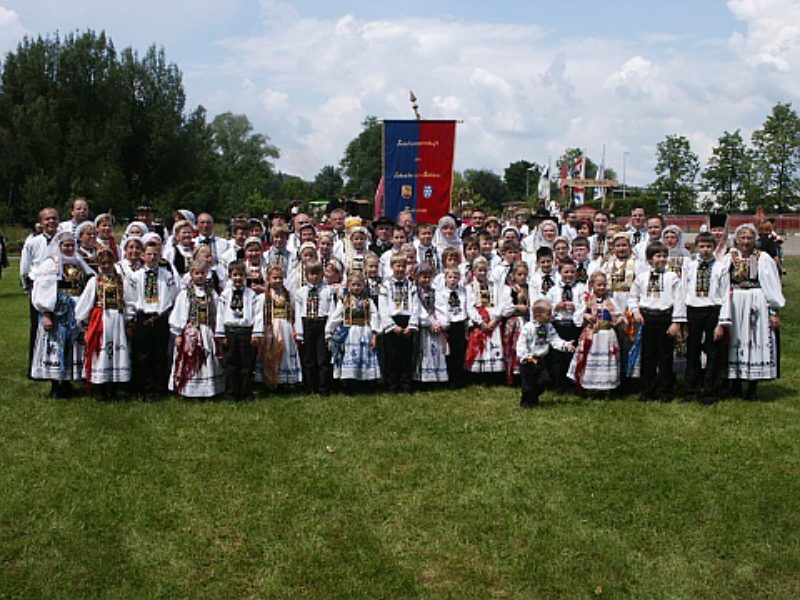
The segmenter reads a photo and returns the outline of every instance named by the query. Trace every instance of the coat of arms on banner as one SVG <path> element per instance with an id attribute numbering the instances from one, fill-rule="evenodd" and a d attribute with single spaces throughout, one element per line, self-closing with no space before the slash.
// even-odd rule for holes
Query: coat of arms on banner
<path id="1" fill-rule="evenodd" d="M 433 195 L 433 186 L 431 185 L 424 185 L 423 188 L 423 195 L 425 199 L 430 199 Z"/>
<path id="2" fill-rule="evenodd" d="M 407 199 L 411 198 L 413 194 L 413 187 L 410 185 L 402 185 L 401 188 L 401 194 L 402 198 Z"/>

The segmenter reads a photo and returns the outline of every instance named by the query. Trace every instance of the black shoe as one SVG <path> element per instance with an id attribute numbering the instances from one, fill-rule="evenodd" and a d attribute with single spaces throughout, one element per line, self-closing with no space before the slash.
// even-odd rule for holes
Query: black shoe
<path id="1" fill-rule="evenodd" d="M 701 404 L 707 406 L 715 404 L 717 402 L 717 398 L 713 396 L 703 396 L 701 399 Z"/>
<path id="2" fill-rule="evenodd" d="M 669 395 L 664 395 L 659 398 L 660 403 L 670 403 L 673 401 L 673 397 Z"/>

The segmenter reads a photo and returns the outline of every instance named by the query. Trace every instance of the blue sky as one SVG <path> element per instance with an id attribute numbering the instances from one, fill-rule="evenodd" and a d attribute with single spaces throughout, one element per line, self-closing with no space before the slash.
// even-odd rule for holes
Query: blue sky
<path id="1" fill-rule="evenodd" d="M 652 181 L 656 144 L 669 134 L 687 135 L 703 162 L 723 131 L 740 128 L 747 139 L 778 101 L 800 103 L 800 3 L 796 0 L 669 1 L 471 2 L 407 0 L 403 2 L 240 0 L 141 0 L 127 3 L 92 0 L 0 0 L 0 52 L 12 51 L 22 36 L 87 29 L 106 30 L 119 49 L 129 45 L 142 51 L 155 41 L 182 70 L 189 108 L 203 104 L 211 116 L 227 110 L 248 115 L 256 130 L 269 136 L 282 152 L 277 167 L 311 179 L 325 164 L 337 164 L 348 141 L 360 131 L 360 122 L 368 115 L 389 118 L 411 118 L 407 90 L 417 93 L 423 117 L 460 119 L 456 157 L 456 168 L 491 168 L 500 174 L 508 163 L 523 158 L 541 163 L 559 156 L 566 147 L 580 146 L 597 162 L 606 145 L 606 162 L 621 174 L 623 153 L 627 152 L 627 182 L 637 185 Z"/>

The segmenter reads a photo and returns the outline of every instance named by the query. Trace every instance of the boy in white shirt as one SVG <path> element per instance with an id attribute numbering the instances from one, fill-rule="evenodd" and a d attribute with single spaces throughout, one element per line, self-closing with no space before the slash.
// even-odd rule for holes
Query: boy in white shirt
<path id="1" fill-rule="evenodd" d="M 295 295 L 295 324 L 296 340 L 303 343 L 302 353 L 303 381 L 308 392 L 326 396 L 330 394 L 332 375 L 331 355 L 325 337 L 325 329 L 327 317 L 335 309 L 336 301 L 328 288 L 322 282 L 323 270 L 320 262 L 311 262 L 306 267 L 306 275 L 307 283 L 300 288 Z"/>
<path id="2" fill-rule="evenodd" d="M 719 398 L 723 371 L 727 355 L 723 339 L 726 327 L 730 327 L 730 275 L 725 263 L 715 259 L 714 252 L 717 244 L 710 232 L 699 233 L 695 241 L 697 258 L 684 264 L 682 278 L 687 307 L 687 361 L 684 386 L 684 401 L 698 399 L 704 404 L 712 404 Z M 701 370 L 701 353 L 706 355 L 705 371 Z"/>
<path id="3" fill-rule="evenodd" d="M 658 389 L 661 402 L 671 402 L 674 382 L 673 364 L 674 339 L 680 334 L 680 324 L 686 322 L 686 304 L 682 282 L 675 273 L 665 270 L 668 252 L 664 244 L 656 242 L 647 246 L 646 255 L 650 267 L 635 278 L 629 297 L 629 307 L 633 314 L 634 321 L 642 326 L 641 355 L 641 384 L 640 401 L 653 399 Z"/>
<path id="4" fill-rule="evenodd" d="M 517 341 L 516 352 L 520 362 L 521 390 L 520 407 L 528 409 L 538 405 L 540 395 L 548 379 L 547 371 L 544 360 L 551 347 L 563 351 L 570 352 L 574 351 L 574 344 L 561 339 L 550 321 L 552 306 L 547 300 L 541 299 L 535 302 L 533 308 L 533 320 L 525 324 Z"/>

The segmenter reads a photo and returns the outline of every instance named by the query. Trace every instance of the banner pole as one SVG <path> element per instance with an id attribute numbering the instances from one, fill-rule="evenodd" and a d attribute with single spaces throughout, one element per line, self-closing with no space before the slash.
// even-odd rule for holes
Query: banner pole
<path id="1" fill-rule="evenodd" d="M 380 215 L 375 215 L 378 217 L 386 215 L 386 202 L 387 204 L 386 196 L 387 182 L 385 172 L 386 163 L 385 150 L 385 124 L 382 120 L 381 125 L 381 152 L 382 174 L 382 178 L 384 183 L 383 194 L 383 198 L 380 209 Z"/>

